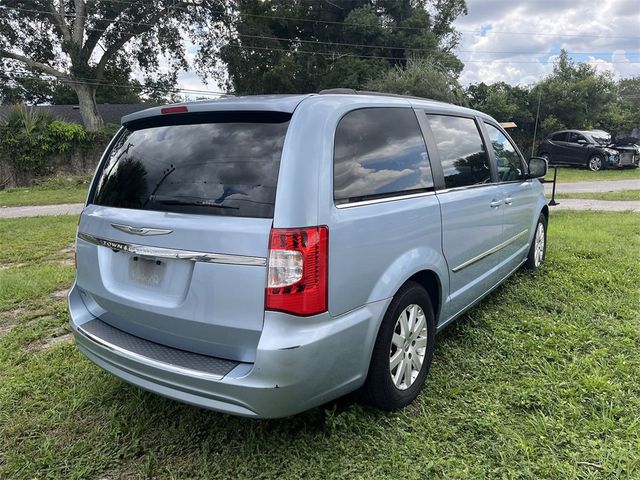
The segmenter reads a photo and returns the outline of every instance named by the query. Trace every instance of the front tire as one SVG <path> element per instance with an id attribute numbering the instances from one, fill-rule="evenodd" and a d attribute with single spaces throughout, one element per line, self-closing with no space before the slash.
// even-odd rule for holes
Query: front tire
<path id="1" fill-rule="evenodd" d="M 592 155 L 589 159 L 587 163 L 587 167 L 592 171 L 599 171 L 603 169 L 604 167 L 604 162 L 603 158 L 599 155 Z"/>
<path id="2" fill-rule="evenodd" d="M 425 381 L 432 359 L 435 347 L 435 319 L 431 300 L 425 289 L 417 283 L 410 281 L 401 287 L 392 300 L 382 321 L 374 347 L 368 374 L 363 391 L 369 403 L 383 410 L 389 411 L 404 407 L 413 401 L 418 395 Z"/>
<path id="3" fill-rule="evenodd" d="M 540 268 L 546 257 L 547 235 L 547 219 L 544 214 L 540 214 L 536 227 L 534 235 L 524 267 L 533 272 L 537 271 Z"/>

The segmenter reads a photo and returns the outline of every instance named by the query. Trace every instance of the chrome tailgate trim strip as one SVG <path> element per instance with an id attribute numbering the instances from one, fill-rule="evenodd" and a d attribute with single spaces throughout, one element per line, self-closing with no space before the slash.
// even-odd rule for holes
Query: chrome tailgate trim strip
<path id="1" fill-rule="evenodd" d="M 79 231 L 78 238 L 95 245 L 106 247 L 113 250 L 127 252 L 144 257 L 175 259 L 187 260 L 197 262 L 253 266 L 266 266 L 267 262 L 266 258 L 260 257 L 247 256 L 193 251 L 149 246 L 99 238 Z"/>

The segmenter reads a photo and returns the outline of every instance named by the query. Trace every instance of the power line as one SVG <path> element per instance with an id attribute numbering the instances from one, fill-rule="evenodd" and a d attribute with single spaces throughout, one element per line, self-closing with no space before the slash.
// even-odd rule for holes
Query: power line
<path id="1" fill-rule="evenodd" d="M 330 59 L 338 59 L 342 57 L 348 57 L 366 59 L 406 60 L 406 57 L 375 55 L 364 55 L 341 52 L 320 52 L 305 50 L 294 50 L 278 48 L 255 46 L 249 46 L 228 44 L 227 47 L 251 50 L 259 50 L 283 52 L 287 53 L 317 55 Z M 488 62 L 502 64 L 544 64 L 551 63 L 556 60 L 548 60 L 523 61 L 517 60 L 508 60 L 504 61 L 496 60 L 460 60 L 464 63 L 486 63 Z M 606 63 L 617 64 L 633 64 L 640 63 L 640 61 L 614 61 Z M 597 60 L 589 60 L 581 63 L 590 63 L 597 62 Z"/>
<path id="2" fill-rule="evenodd" d="M 237 34 L 238 37 L 291 42 L 346 47 L 383 49 L 415 51 L 415 52 L 426 51 L 431 51 L 431 49 L 405 47 L 393 45 L 370 45 L 341 42 L 328 42 L 312 40 L 282 38 L 259 35 Z M 338 52 L 315 52 L 299 50 L 293 51 L 289 49 L 272 49 L 264 47 L 243 45 L 232 45 L 238 48 L 255 49 L 312 54 L 318 55 L 359 57 L 360 58 L 370 58 L 394 60 L 402 60 L 406 57 L 400 57 L 377 55 L 359 55 L 350 53 Z M 507 51 L 475 50 L 454 50 L 458 53 L 491 54 L 504 54 L 533 56 L 546 54 L 553 55 L 553 52 L 529 52 Z M 104 21 L 116 23 L 121 22 L 133 25 L 155 26 L 155 24 L 122 20 L 113 20 L 105 19 Z M 612 55 L 614 52 L 567 52 L 571 55 Z M 14 8 L 16 10 L 47 14 L 51 13 L 43 10 L 37 10 Z M 469 60 L 460 60 L 469 63 L 480 63 L 493 60 Z M 99 29 L 88 27 L 86 31 L 95 31 L 106 32 L 108 29 Z M 625 56 L 632 55 L 640 55 L 640 52 L 625 52 Z M 540 63 L 537 61 L 529 62 L 515 61 L 511 61 L 507 63 Z M 635 62 L 607 62 L 610 63 L 637 63 Z M 1 5 L 0 8 L 10 8 Z M 72 17 L 75 15 L 67 14 Z"/>
<path id="3" fill-rule="evenodd" d="M 456 31 L 461 33 L 488 34 L 520 35 L 578 37 L 603 38 L 640 39 L 640 36 L 623 36 L 603 35 L 581 34 L 558 34 L 534 32 L 523 32 L 472 30 L 465 30 L 457 29 Z M 297 17 L 253 14 L 239 11 L 239 15 L 260 18 L 284 20 L 288 20 L 345 26 L 361 26 L 370 29 L 370 25 L 359 23 L 351 23 L 303 18 Z M 388 25 L 387 28 L 402 30 L 422 30 L 431 31 L 431 29 L 424 27 L 409 27 L 392 25 Z M 136 2 L 132 1 L 114 0 L 103 0 L 111 3 L 130 4 L 135 4 Z M 629 3 L 635 3 L 636 0 L 629 0 Z M 186 8 L 175 7 L 179 9 L 186 10 Z M 219 9 L 217 13 L 223 13 Z"/>
<path id="4" fill-rule="evenodd" d="M 357 48 L 365 48 L 382 49 L 431 52 L 434 49 L 424 48 L 417 48 L 393 45 L 374 45 L 358 44 L 343 42 L 335 42 L 294 38 L 287 38 L 262 35 L 239 34 L 235 34 L 236 37 L 289 42 L 292 43 L 303 43 L 319 45 L 336 46 L 343 46 Z M 469 50 L 453 49 L 457 53 L 506 54 L 533 56 L 548 54 L 552 56 L 555 52 L 544 51 L 534 52 L 506 51 L 474 50 Z M 577 52 L 566 52 L 571 55 L 612 55 L 614 51 L 602 52 Z M 86 31 L 96 31 L 105 32 L 109 29 L 99 29 L 88 27 Z M 630 55 L 640 55 L 640 52 L 625 51 L 625 56 Z M 247 45 L 243 45 L 242 48 L 252 48 L 252 46 Z M 236 40 L 230 34 L 229 40 Z M 122 33 L 132 33 L 126 31 Z"/>
<path id="5" fill-rule="evenodd" d="M 45 76 L 29 75 L 9 75 L 4 73 L 0 73 L 0 78 L 4 78 L 8 80 L 23 79 L 29 79 L 47 81 L 51 81 L 69 84 L 79 84 L 95 86 L 111 87 L 143 91 L 144 90 L 172 93 L 207 94 L 216 95 L 226 95 L 230 92 L 181 88 L 165 88 L 141 85 L 125 84 L 119 84 L 96 81 L 92 79 L 82 78 L 76 78 L 68 80 L 60 80 L 55 78 L 46 78 Z"/>
<path id="6" fill-rule="evenodd" d="M 486 30 L 455 30 L 454 32 L 479 34 L 484 35 L 492 34 L 509 35 L 545 36 L 560 37 L 597 38 L 636 39 L 640 39 L 640 36 L 601 35 L 589 34 L 564 34 L 533 32 L 521 32 Z M 323 24 L 337 25 L 347 27 L 361 27 L 370 28 L 370 25 L 361 23 L 330 21 L 287 16 L 267 15 L 252 14 L 244 12 L 239 12 L 239 16 L 246 16 L 260 18 L 279 20 L 285 20 Z M 110 23 L 124 23 L 132 25 L 149 26 L 156 26 L 156 24 L 119 19 L 100 19 L 100 21 Z M 43 10 L 27 9 L 15 7 L 0 6 L 4 9 L 21 11 L 29 13 L 38 13 L 50 15 L 52 12 Z M 409 27 L 394 25 L 387 25 L 386 28 L 398 30 L 433 31 L 426 27 Z M 186 7 L 181 8 L 175 5 L 171 8 L 186 11 Z M 75 14 L 62 14 L 63 16 L 75 18 Z M 221 10 L 211 10 L 215 13 L 226 13 Z M 118 3 L 135 4 L 132 2 L 114 2 Z"/>
<path id="7" fill-rule="evenodd" d="M 294 50 L 282 48 L 228 44 L 226 48 L 235 48 L 247 50 L 257 50 L 295 54 L 299 54 L 320 56 L 326 59 L 335 60 L 346 57 L 351 58 L 390 60 L 406 60 L 407 58 L 403 56 L 367 55 L 358 54 L 346 52 L 324 52 L 295 49 Z M 496 64 L 546 64 L 551 63 L 556 60 L 487 60 L 477 60 L 465 59 L 467 60 L 460 60 L 464 63 L 485 63 L 490 62 Z M 635 64 L 640 63 L 640 61 L 612 61 L 606 63 L 613 64 Z M 598 62 L 598 60 L 588 60 L 581 63 L 591 63 Z"/>
<path id="8" fill-rule="evenodd" d="M 394 45 L 376 45 L 358 44 L 343 42 L 335 42 L 294 38 L 287 38 L 262 35 L 239 34 L 235 34 L 236 37 L 278 41 L 294 43 L 300 43 L 344 47 L 382 49 L 432 52 L 434 49 L 426 48 L 418 48 Z M 507 51 L 472 50 L 453 49 L 456 53 L 493 54 L 507 54 L 533 56 L 544 55 L 548 54 L 553 56 L 556 52 L 543 51 L 533 52 Z M 575 52 L 566 52 L 571 55 L 612 55 L 615 51 L 599 52 L 587 52 L 573 51 Z M 640 52 L 625 51 L 625 56 L 632 55 L 640 55 Z M 105 32 L 109 29 L 97 29 L 89 27 L 86 31 L 98 31 Z M 253 48 L 249 45 L 242 45 L 241 48 Z M 236 40 L 231 35 L 229 40 Z M 329 54 L 333 52 L 325 52 Z M 130 33 L 125 31 L 124 33 Z"/>
<path id="9" fill-rule="evenodd" d="M 433 49 L 423 48 L 417 48 L 389 45 L 374 45 L 358 44 L 342 42 L 330 42 L 315 40 L 293 39 L 278 37 L 274 37 L 263 35 L 236 34 L 237 37 L 281 41 L 285 41 L 295 43 L 302 43 L 317 44 L 335 46 L 345 46 L 359 48 L 389 49 L 396 50 L 421 51 L 433 51 Z M 467 50 L 455 49 L 455 52 L 464 53 L 479 53 L 502 54 L 537 55 L 544 55 L 552 52 L 529 52 L 507 51 L 495 51 Z M 566 52 L 571 55 L 606 55 L 613 54 L 613 51 L 609 52 Z M 625 51 L 625 55 L 640 55 L 640 52 L 629 52 Z"/>

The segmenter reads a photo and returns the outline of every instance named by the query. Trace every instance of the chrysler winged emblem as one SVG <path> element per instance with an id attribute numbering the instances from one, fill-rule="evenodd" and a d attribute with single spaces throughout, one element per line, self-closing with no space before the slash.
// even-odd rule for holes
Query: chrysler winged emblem
<path id="1" fill-rule="evenodd" d="M 136 227 L 128 225 L 111 223 L 111 226 L 116 229 L 126 233 L 137 235 L 146 236 L 162 235 L 172 233 L 172 230 L 166 229 L 161 229 L 145 227 Z"/>

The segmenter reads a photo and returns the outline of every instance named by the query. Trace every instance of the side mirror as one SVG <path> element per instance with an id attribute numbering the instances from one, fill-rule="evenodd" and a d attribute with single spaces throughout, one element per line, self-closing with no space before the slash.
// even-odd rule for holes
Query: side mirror
<path id="1" fill-rule="evenodd" d="M 582 145 L 586 145 L 588 143 L 587 140 L 583 139 L 579 139 L 575 142 L 578 144 Z"/>
<path id="2" fill-rule="evenodd" d="M 545 176 L 547 172 L 548 168 L 547 160 L 541 157 L 534 157 L 529 158 L 528 167 L 528 178 L 540 178 Z"/>

